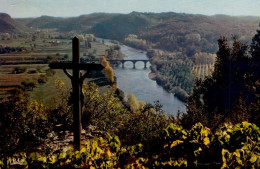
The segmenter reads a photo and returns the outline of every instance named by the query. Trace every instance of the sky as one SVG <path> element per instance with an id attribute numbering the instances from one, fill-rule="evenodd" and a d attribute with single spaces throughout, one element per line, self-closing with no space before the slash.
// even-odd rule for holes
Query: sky
<path id="1" fill-rule="evenodd" d="M 38 17 L 43 15 L 63 17 L 76 16 L 98 12 L 115 13 L 129 13 L 133 11 L 140 12 L 153 12 L 157 13 L 162 12 L 174 12 L 181 13 L 198 14 L 209 15 L 222 14 L 236 16 L 242 16 L 240 15 L 249 16 L 260 16 L 260 0 L 0 0 L 0 12 L 7 13 L 15 18 L 34 17 Z"/>

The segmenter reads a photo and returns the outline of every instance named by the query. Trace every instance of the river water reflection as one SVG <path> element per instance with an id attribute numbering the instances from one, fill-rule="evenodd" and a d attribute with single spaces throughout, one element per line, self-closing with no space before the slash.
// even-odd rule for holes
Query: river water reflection
<path id="1" fill-rule="evenodd" d="M 162 109 L 168 113 L 175 116 L 179 110 L 183 112 L 186 111 L 184 103 L 179 100 L 172 94 L 167 92 L 154 81 L 148 78 L 148 74 L 152 71 L 149 68 L 150 64 L 147 62 L 147 69 L 144 68 L 144 62 L 136 62 L 136 69 L 133 69 L 133 62 L 125 62 L 124 67 L 120 66 L 114 68 L 114 72 L 117 79 L 117 86 L 125 93 L 126 97 L 128 93 L 133 93 L 139 100 L 143 100 L 147 103 L 152 103 L 157 100 L 159 100 L 160 104 L 163 105 Z M 126 55 L 125 60 L 133 60 L 138 59 L 143 60 L 147 59 L 146 52 L 139 50 L 123 45 L 121 45 L 121 49 L 122 53 Z M 104 44 L 111 45 L 110 41 L 106 39 Z"/>

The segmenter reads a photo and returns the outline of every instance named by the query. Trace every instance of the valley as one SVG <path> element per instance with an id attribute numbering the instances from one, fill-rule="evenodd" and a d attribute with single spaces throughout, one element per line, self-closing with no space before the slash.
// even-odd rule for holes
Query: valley
<path id="1" fill-rule="evenodd" d="M 260 168 L 260 162 L 260 68 L 260 35 L 258 2 L 246 1 L 195 1 L 185 0 L 145 1 L 110 1 L 84 1 L 80 0 L 70 1 L 39 1 L 28 0 L 7 2 L 0 7 L 18 18 L 0 12 L 0 168 L 143 168 Z M 244 12 L 255 16 L 241 16 Z M 88 73 L 87 68 L 96 69 Z M 192 11 L 191 14 L 181 12 Z M 121 10 L 125 13 L 115 13 Z M 97 63 L 102 65 L 92 65 Z"/>
<path id="2" fill-rule="evenodd" d="M 213 72 L 216 55 L 217 45 L 216 41 L 219 36 L 235 37 L 244 42 L 249 42 L 257 26 L 258 17 L 243 17 L 217 16 L 209 16 L 173 13 L 142 13 L 134 12 L 125 15 L 121 14 L 115 14 L 97 13 L 71 18 L 60 18 L 48 16 L 44 16 L 37 18 L 13 19 L 4 13 L 2 19 L 8 23 L 12 23 L 13 27 L 18 27 L 15 29 L 6 27 L 6 32 L 10 32 L 9 36 L 15 32 L 19 32 L 16 38 L 20 39 L 26 37 L 27 39 L 23 39 L 21 44 L 18 40 L 8 40 L 8 35 L 3 34 L 1 43 L 7 45 L 16 47 L 21 46 L 30 50 L 30 54 L 23 54 L 23 60 L 30 61 L 30 58 L 40 61 L 46 56 L 58 59 L 70 57 L 70 42 L 68 41 L 76 32 L 79 34 L 92 33 L 98 37 L 112 39 L 116 43 L 123 43 L 135 48 L 145 50 L 150 61 L 153 75 L 153 79 L 167 91 L 174 94 L 182 101 L 187 102 L 187 98 L 192 93 L 193 82 L 195 78 L 202 79 L 209 75 Z M 103 47 L 94 45 L 96 49 L 89 49 L 87 54 L 83 47 L 82 56 L 89 56 L 95 58 L 94 54 L 99 57 L 105 53 L 97 53 L 100 51 L 104 51 Z M 2 55 L 1 60 L 5 60 L 9 56 Z M 45 36 L 45 41 L 41 38 Z M 32 39 L 38 36 L 38 39 Z"/>

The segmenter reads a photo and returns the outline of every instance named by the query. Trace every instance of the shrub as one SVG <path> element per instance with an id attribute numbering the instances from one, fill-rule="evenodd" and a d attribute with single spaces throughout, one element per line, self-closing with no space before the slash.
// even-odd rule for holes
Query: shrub
<path id="1" fill-rule="evenodd" d="M 26 148 L 31 147 L 40 143 L 42 138 L 51 130 L 51 126 L 52 125 L 48 124 L 46 107 L 40 104 L 35 101 L 30 102 L 28 94 L 22 90 L 18 90 L 12 97 L 0 100 L 0 122 L 1 124 L 0 131 L 2 134 L 0 136 L 0 156 L 11 154 L 18 151 L 28 149 Z"/>
<path id="2" fill-rule="evenodd" d="M 117 97 L 114 97 L 113 91 L 109 91 L 103 94 L 99 94 L 98 88 L 96 84 L 95 83 L 91 83 L 83 86 L 84 97 L 83 120 L 84 124 L 82 125 L 87 125 L 91 124 L 96 126 L 100 129 L 104 131 L 114 131 L 118 130 L 118 128 L 121 122 L 123 117 L 127 110 L 125 109 Z"/>
<path id="3" fill-rule="evenodd" d="M 33 88 L 37 87 L 38 84 L 37 81 L 33 80 L 27 80 L 29 79 L 22 81 L 21 84 L 24 88 L 25 90 L 32 91 L 33 89 Z"/>
<path id="4" fill-rule="evenodd" d="M 56 72 L 55 70 L 51 69 L 47 69 L 46 71 L 46 75 L 50 77 L 54 75 Z"/>
<path id="5" fill-rule="evenodd" d="M 210 129 L 204 126 L 200 123 L 195 124 L 190 130 L 184 129 L 180 126 L 172 123 L 162 131 L 162 138 L 158 145 L 162 149 L 155 154 L 146 155 L 142 144 L 137 144 L 129 146 L 123 146 L 117 136 L 112 136 L 108 134 L 105 138 L 95 138 L 86 142 L 80 151 L 75 151 L 72 149 L 66 149 L 50 154 L 41 154 L 36 152 L 28 153 L 20 153 L 0 159 L 0 167 L 5 168 L 19 167 L 20 168 L 223 168 L 260 168 L 259 143 L 260 129 L 252 123 L 244 122 L 233 126 L 226 123 L 217 133 L 211 133 Z M 228 146 L 233 144 L 233 148 Z"/>
<path id="6" fill-rule="evenodd" d="M 47 75 L 40 75 L 40 76 L 37 81 L 38 81 L 39 84 L 42 84 L 47 82 L 48 80 L 48 79 Z"/>
<path id="7" fill-rule="evenodd" d="M 37 73 L 37 70 L 35 69 L 31 69 L 33 70 L 29 70 L 28 73 L 29 74 L 33 74 Z"/>
<path id="8" fill-rule="evenodd" d="M 18 67 L 14 68 L 15 69 L 11 72 L 14 74 L 19 74 L 24 73 L 28 70 L 27 69 L 26 67 Z"/>

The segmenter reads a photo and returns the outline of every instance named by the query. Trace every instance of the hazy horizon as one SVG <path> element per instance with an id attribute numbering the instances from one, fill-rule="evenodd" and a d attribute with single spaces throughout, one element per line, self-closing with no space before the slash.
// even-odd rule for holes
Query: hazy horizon
<path id="1" fill-rule="evenodd" d="M 86 15 L 94 13 L 120 13 L 125 14 L 130 13 L 134 11 L 139 12 L 150 12 L 154 13 L 171 12 L 191 14 L 198 14 L 211 16 L 214 15 L 245 16 L 260 16 L 260 1 L 256 0 L 221 0 L 217 1 L 209 0 L 142 0 L 130 0 L 126 1 L 118 0 L 73 0 L 75 1 L 67 0 L 43 0 L 45 1 L 37 0 L 0 0 L 1 5 L 0 8 L 0 12 L 7 13 L 12 17 L 17 18 L 24 18 L 45 16 L 64 17 L 74 17 L 82 15 Z"/>

